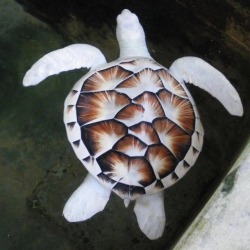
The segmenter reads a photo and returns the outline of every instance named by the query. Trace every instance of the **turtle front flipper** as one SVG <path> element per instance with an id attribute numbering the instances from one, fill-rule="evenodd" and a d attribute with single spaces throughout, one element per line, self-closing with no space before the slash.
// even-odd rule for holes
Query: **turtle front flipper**
<path id="1" fill-rule="evenodd" d="M 235 89 L 223 74 L 202 59 L 195 57 L 182 57 L 173 62 L 173 63 L 169 69 L 169 73 L 177 80 L 182 83 L 190 83 L 203 89 L 209 93 L 221 102 L 231 115 L 242 116 L 243 114 L 243 108 L 240 97 Z"/>
<path id="2" fill-rule="evenodd" d="M 109 199 L 111 191 L 98 182 L 91 174 L 88 174 L 84 181 L 74 192 L 68 200 L 65 205 L 63 212 L 64 217 L 70 222 L 77 222 L 86 220 L 90 218 L 97 213 L 104 209 Z"/>
<path id="3" fill-rule="evenodd" d="M 163 191 L 158 192 L 152 195 L 144 195 L 137 199 L 136 202 L 134 209 L 140 229 L 150 240 L 154 240 L 160 238 L 162 235 L 164 231 L 166 218 L 165 215 L 164 204 L 163 195 Z"/>
<path id="4" fill-rule="evenodd" d="M 93 46 L 85 44 L 74 44 L 61 49 L 56 50 L 47 54 L 37 61 L 25 75 L 23 81 L 23 85 L 26 86 L 37 85 L 42 81 L 49 76 L 65 71 L 82 68 L 82 67 L 89 68 L 94 68 L 102 64 L 106 63 L 106 59 L 99 49 Z"/>

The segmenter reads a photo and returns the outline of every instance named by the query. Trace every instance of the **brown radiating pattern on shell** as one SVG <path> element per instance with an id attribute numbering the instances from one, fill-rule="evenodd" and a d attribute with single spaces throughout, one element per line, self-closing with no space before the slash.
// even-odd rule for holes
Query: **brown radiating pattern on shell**
<path id="1" fill-rule="evenodd" d="M 176 181 L 180 178 L 178 176 L 174 171 L 172 174 L 172 179 Z"/>
<path id="2" fill-rule="evenodd" d="M 80 126 L 84 125 L 85 123 L 92 122 L 96 120 L 105 120 L 114 118 L 114 117 L 120 109 L 130 103 L 130 99 L 126 95 L 119 93 L 115 91 L 101 91 L 103 92 L 85 93 L 80 95 L 76 106 L 77 112 L 78 121 Z"/>
<path id="3" fill-rule="evenodd" d="M 79 147 L 80 145 L 80 140 L 77 140 L 72 142 L 75 147 Z"/>
<path id="4" fill-rule="evenodd" d="M 98 162 L 103 173 L 114 180 L 126 184 L 130 185 L 141 186 L 148 185 L 154 181 L 155 177 L 152 169 L 149 163 L 142 157 L 130 157 L 122 153 L 115 151 L 111 150 L 97 158 L 97 162 Z"/>
<path id="5" fill-rule="evenodd" d="M 193 151 L 193 153 L 195 156 L 201 152 L 194 147 L 192 147 Z"/>
<path id="6" fill-rule="evenodd" d="M 76 123 L 77 122 L 69 122 L 68 124 L 67 122 L 67 127 L 68 127 L 72 130 L 74 127 Z"/>
<path id="7" fill-rule="evenodd" d="M 158 174 L 159 178 L 162 178 L 166 176 L 174 170 L 177 164 L 178 163 L 176 159 L 173 155 L 165 146 L 161 145 L 153 145 L 148 148 L 148 149 L 145 156 L 146 158 L 150 163 L 153 168 L 155 173 Z"/>
<path id="8" fill-rule="evenodd" d="M 150 165 L 148 161 L 147 161 L 142 157 L 134 157 L 130 159 L 129 165 L 131 174 L 134 174 L 135 171 L 139 171 L 138 172 L 142 178 L 140 179 L 142 180 L 138 181 L 141 185 L 146 186 L 150 184 L 155 180 L 155 176 L 151 166 Z"/>
<path id="9" fill-rule="evenodd" d="M 164 186 L 160 180 L 157 180 L 155 184 L 155 188 L 160 190 L 160 189 L 164 188 Z"/>
<path id="10" fill-rule="evenodd" d="M 144 194 L 145 194 L 145 189 L 142 187 L 129 185 L 121 183 L 117 183 L 113 188 L 113 191 L 119 195 L 123 196 L 124 197 L 129 197 L 134 199 Z"/>
<path id="11" fill-rule="evenodd" d="M 153 126 L 157 132 L 160 139 L 162 143 L 163 144 L 173 153 L 178 160 L 182 160 L 185 155 L 191 144 L 191 138 L 189 134 L 167 118 L 163 118 L 161 119 L 157 119 L 153 122 Z"/>
<path id="12" fill-rule="evenodd" d="M 191 104 L 189 100 L 187 99 L 181 98 L 165 90 L 161 90 L 156 94 L 158 95 L 164 111 L 167 117 L 189 133 L 193 133 L 194 129 L 195 117 L 193 109 Z"/>
<path id="13" fill-rule="evenodd" d="M 127 134 L 127 127 L 121 123 L 117 121 L 113 120 L 108 120 L 106 121 L 100 122 L 89 125 L 83 126 L 81 129 L 82 139 L 83 141 L 90 153 L 93 156 L 102 152 L 106 152 L 109 148 L 110 150 L 118 140 Z"/>
<path id="14" fill-rule="evenodd" d="M 97 158 L 97 161 L 103 173 L 111 178 L 116 181 L 118 181 L 121 179 L 120 175 L 122 175 L 122 171 L 126 173 L 128 168 L 129 162 L 129 157 L 123 153 L 112 150 L 110 150 L 105 153 Z M 120 170 L 121 174 L 118 173 L 116 172 Z"/>
<path id="15" fill-rule="evenodd" d="M 185 174 L 188 169 L 193 165 L 201 149 L 203 138 L 203 131 L 202 126 L 197 117 L 198 113 L 192 100 L 190 101 L 188 91 L 179 83 L 160 65 L 151 59 L 143 58 L 129 60 L 117 61 L 117 65 L 93 73 L 83 82 L 78 82 L 67 98 L 65 103 L 65 120 L 68 136 L 78 157 L 90 173 L 96 177 L 102 184 L 111 189 L 122 198 L 128 197 L 133 200 L 144 194 L 151 194 L 172 185 Z M 85 152 L 81 153 L 84 148 Z"/>
<path id="16" fill-rule="evenodd" d="M 179 82 L 176 81 L 174 77 L 172 77 L 165 69 L 161 69 L 157 71 L 157 72 L 161 79 L 166 89 L 175 94 L 176 95 L 186 98 L 188 97 L 185 91 Z"/>
<path id="17" fill-rule="evenodd" d="M 114 117 L 124 123 L 128 126 L 130 126 L 136 123 L 142 119 L 143 119 L 144 108 L 140 105 L 132 103 L 120 110 L 120 112 Z"/>
<path id="18" fill-rule="evenodd" d="M 145 92 L 143 91 L 148 91 L 156 93 L 160 89 L 164 88 L 163 84 L 161 80 L 156 73 L 151 69 L 147 68 L 133 75 L 127 79 L 125 80 L 116 87 L 119 91 L 126 93 L 130 98 L 134 98 L 141 93 Z"/>
<path id="19" fill-rule="evenodd" d="M 114 145 L 113 149 L 117 151 L 121 152 L 131 157 L 136 156 L 143 156 L 145 153 L 147 146 L 146 144 L 141 141 L 137 138 L 131 135 L 127 135 L 121 139 Z"/>
<path id="20" fill-rule="evenodd" d="M 97 175 L 99 179 L 103 181 L 104 182 L 112 184 L 112 185 L 116 183 L 116 182 L 109 177 L 104 174 L 105 173 L 101 173 Z"/>
<path id="21" fill-rule="evenodd" d="M 71 91 L 70 93 L 72 97 L 76 95 L 78 92 L 77 90 L 71 90 Z"/>
<path id="22" fill-rule="evenodd" d="M 137 97 L 133 100 L 136 104 L 140 104 L 144 109 L 143 118 L 144 121 L 151 122 L 156 118 L 160 117 L 164 117 L 165 115 L 160 103 L 155 95 L 155 94 L 148 92 L 144 92 L 144 93 Z"/>
<path id="23" fill-rule="evenodd" d="M 156 144 L 160 143 L 160 141 L 158 135 L 153 127 L 150 123 L 144 122 L 142 122 L 133 126 L 129 127 L 130 133 L 138 137 L 140 140 L 149 145 L 152 144 Z"/>
<path id="24" fill-rule="evenodd" d="M 133 73 L 129 71 L 122 68 L 118 66 L 114 66 L 97 72 L 95 73 L 87 79 L 85 81 L 81 90 L 82 91 L 96 91 L 111 90 L 115 88 L 117 84 L 118 84 L 132 74 Z"/>
<path id="25" fill-rule="evenodd" d="M 185 168 L 189 168 L 190 167 L 190 163 L 189 165 L 185 160 L 183 163 L 183 165 Z"/>
<path id="26" fill-rule="evenodd" d="M 75 105 L 67 105 L 67 113 L 69 113 L 72 109 L 73 107 L 74 109 Z"/>

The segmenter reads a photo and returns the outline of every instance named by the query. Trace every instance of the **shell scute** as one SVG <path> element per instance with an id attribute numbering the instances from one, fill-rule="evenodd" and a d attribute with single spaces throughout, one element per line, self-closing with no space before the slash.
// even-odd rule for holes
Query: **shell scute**
<path id="1" fill-rule="evenodd" d="M 146 193 L 144 188 L 139 186 L 133 186 L 121 183 L 117 183 L 113 188 L 112 190 L 118 195 L 122 197 L 134 197 L 134 199 L 135 199 L 140 196 L 145 194 Z"/>
<path id="2" fill-rule="evenodd" d="M 91 92 L 89 93 L 80 94 L 76 107 L 78 115 L 78 122 L 80 126 L 90 122 L 102 121 L 103 120 L 113 119 L 119 111 L 122 108 L 129 104 L 132 101 L 125 95 L 112 90 L 112 91 Z"/>
<path id="3" fill-rule="evenodd" d="M 114 146 L 113 149 L 117 151 L 121 152 L 131 157 L 136 156 L 144 156 L 145 152 L 147 148 L 147 145 L 138 138 L 132 135 L 127 135 L 119 140 Z"/>
<path id="4" fill-rule="evenodd" d="M 117 141 L 121 138 L 127 134 L 127 127 L 121 123 L 117 121 L 113 120 L 106 120 L 108 121 L 100 122 L 81 127 L 81 137 L 83 141 L 90 153 L 90 155 L 95 156 L 112 148 Z"/>
<path id="5" fill-rule="evenodd" d="M 129 128 L 129 133 L 136 136 L 137 137 L 147 145 L 156 144 L 160 143 L 160 140 L 158 135 L 156 131 L 153 127 L 151 123 L 148 123 L 144 121 L 130 127 Z"/>
<path id="6" fill-rule="evenodd" d="M 103 173 L 107 176 L 118 182 L 131 186 L 135 186 L 139 184 L 139 186 L 146 186 L 150 184 L 155 180 L 155 176 L 151 166 L 147 160 L 142 157 L 130 157 L 123 153 L 111 150 L 106 153 L 100 156 L 97 160 Z"/>
<path id="7" fill-rule="evenodd" d="M 145 156 L 146 158 L 150 163 L 154 170 L 155 174 L 158 179 L 162 179 L 174 170 L 176 165 L 177 165 L 177 160 L 173 154 L 166 147 L 162 145 L 153 145 L 148 147 L 148 149 Z"/>
<path id="8" fill-rule="evenodd" d="M 190 133 L 193 133 L 194 129 L 195 116 L 194 112 L 193 107 L 189 100 L 177 96 L 170 92 L 166 90 L 162 90 L 157 93 L 157 94 L 162 105 L 164 111 L 167 117 L 179 126 L 185 130 Z"/>
<path id="9" fill-rule="evenodd" d="M 191 137 L 186 131 L 182 129 L 169 119 L 167 118 L 161 118 L 163 119 L 158 119 L 153 122 L 153 126 L 157 132 L 160 138 L 162 144 L 166 146 L 178 160 L 182 160 L 184 156 L 186 151 L 187 151 L 191 144 Z"/>
<path id="10" fill-rule="evenodd" d="M 137 104 L 141 105 L 143 108 L 144 109 L 143 114 L 143 120 L 151 123 L 155 118 L 161 117 L 165 117 L 165 114 L 162 108 L 160 103 L 155 95 L 155 94 L 148 92 L 144 92 L 144 93 L 136 97 L 133 101 Z"/>
<path id="11" fill-rule="evenodd" d="M 102 91 L 113 90 L 117 85 L 118 84 L 132 74 L 133 73 L 129 71 L 124 69 L 119 66 L 115 66 L 106 69 L 95 72 L 95 73 L 85 80 L 81 90 L 83 92 Z"/>
<path id="12" fill-rule="evenodd" d="M 176 95 L 184 98 L 188 98 L 187 94 L 181 84 L 176 81 L 167 71 L 163 69 L 158 69 L 160 70 L 157 70 L 158 75 L 162 81 L 164 85 L 165 88 L 170 92 Z"/>
<path id="13" fill-rule="evenodd" d="M 147 91 L 155 93 L 160 90 L 164 88 L 164 86 L 160 78 L 159 77 L 152 69 L 146 68 L 139 72 L 134 74 L 127 79 L 125 80 L 116 87 L 117 90 L 123 93 L 126 93 L 129 97 L 133 99 L 134 98 L 145 91 Z"/>

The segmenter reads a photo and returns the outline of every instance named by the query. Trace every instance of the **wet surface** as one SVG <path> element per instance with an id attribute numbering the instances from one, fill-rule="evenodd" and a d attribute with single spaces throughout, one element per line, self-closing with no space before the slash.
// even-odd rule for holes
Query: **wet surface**
<path id="1" fill-rule="evenodd" d="M 197 1 L 173 1 L 171 5 L 159 7 L 160 1 L 156 1 L 153 5 L 145 4 L 143 9 L 140 2 L 117 1 L 113 5 L 104 1 L 100 1 L 97 9 L 95 0 L 83 5 L 83 1 L 55 1 L 38 5 L 40 1 L 19 0 L 29 12 L 43 20 L 42 22 L 28 14 L 15 1 L 3 0 L 0 5 L 1 9 L 0 21 L 0 73 L 2 78 L 0 88 L 0 111 L 1 115 L 0 126 L 0 190 L 1 204 L 0 249 L 168 249 L 200 209 L 239 152 L 249 136 L 250 113 L 249 86 L 250 72 L 249 42 L 246 38 L 249 33 L 249 6 L 239 1 L 228 1 L 224 4 L 216 0 L 213 7 L 206 1 L 202 4 Z M 113 193 L 105 210 L 84 223 L 67 223 L 61 215 L 64 204 L 70 195 L 84 179 L 87 172 L 76 158 L 67 140 L 62 118 L 63 102 L 72 85 L 87 71 L 83 70 L 63 73 L 58 76 L 51 77 L 39 86 L 32 88 L 22 88 L 22 77 L 32 64 L 43 55 L 51 51 L 75 42 L 87 43 L 99 47 L 109 61 L 116 59 L 119 52 L 115 37 L 115 17 L 124 8 L 129 8 L 138 15 L 145 29 L 151 55 L 160 63 L 168 67 L 175 58 L 187 55 L 193 55 L 201 57 L 223 72 L 231 81 L 241 96 L 245 111 L 243 118 L 230 116 L 220 103 L 208 94 L 193 86 L 189 87 L 199 109 L 205 130 L 205 140 L 203 151 L 192 170 L 177 184 L 165 191 L 165 205 L 167 217 L 167 224 L 163 237 L 155 241 L 148 240 L 138 228 L 132 204 L 126 210 L 121 199 Z M 224 10 L 222 15 L 217 15 L 220 9 Z"/>

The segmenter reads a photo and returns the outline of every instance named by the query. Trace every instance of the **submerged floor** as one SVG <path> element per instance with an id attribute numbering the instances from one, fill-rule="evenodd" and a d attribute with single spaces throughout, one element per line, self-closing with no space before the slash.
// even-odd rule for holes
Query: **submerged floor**
<path id="1" fill-rule="evenodd" d="M 28 14 L 13 0 L 2 0 L 0 4 L 0 74 L 2 79 L 0 86 L 0 206 L 1 217 L 0 226 L 0 249 L 151 249 L 168 249 L 184 230 L 186 225 L 190 222 L 212 191 L 215 184 L 224 174 L 230 164 L 235 158 L 249 135 L 250 109 L 249 97 L 250 59 L 247 55 L 247 49 L 229 39 L 223 43 L 217 41 L 223 38 L 210 28 L 201 33 L 199 39 L 195 39 L 190 33 L 176 34 L 172 28 L 168 39 L 165 33 L 162 39 L 157 25 L 157 33 L 153 34 L 154 26 L 146 16 L 153 16 L 148 8 L 142 16 L 142 21 L 152 41 L 148 43 L 153 57 L 167 68 L 174 59 L 186 55 L 194 55 L 202 57 L 224 72 L 234 84 L 243 100 L 245 115 L 241 118 L 231 117 L 217 101 L 203 91 L 194 87 L 190 88 L 201 114 L 206 133 L 204 149 L 195 166 L 183 180 L 165 192 L 165 204 L 167 216 L 167 224 L 163 237 L 156 241 L 150 241 L 141 233 L 137 225 L 132 204 L 128 209 L 124 208 L 123 201 L 113 194 L 105 210 L 92 219 L 83 223 L 71 224 L 66 222 L 61 214 L 65 201 L 85 177 L 86 171 L 77 160 L 67 140 L 62 118 L 63 102 L 68 92 L 76 81 L 83 75 L 86 71 L 69 72 L 50 78 L 37 87 L 27 88 L 22 87 L 22 78 L 31 65 L 44 54 L 74 42 L 88 43 L 99 47 L 110 60 L 116 59 L 118 52 L 114 31 L 115 17 L 120 12 L 114 13 L 112 26 L 103 22 L 99 28 L 89 26 L 80 21 L 72 14 L 71 22 L 61 23 L 56 33 L 51 27 Z M 201 22 L 195 32 L 195 35 L 207 25 Z M 67 27 L 66 32 L 62 33 L 62 27 Z M 80 36 L 79 27 L 83 30 Z"/>

